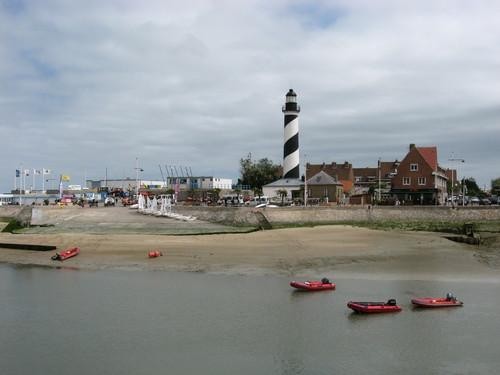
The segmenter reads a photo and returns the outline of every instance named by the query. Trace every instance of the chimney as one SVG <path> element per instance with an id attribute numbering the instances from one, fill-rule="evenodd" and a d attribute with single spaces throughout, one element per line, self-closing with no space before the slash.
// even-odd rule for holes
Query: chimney
<path id="1" fill-rule="evenodd" d="M 415 143 L 414 145 L 413 143 L 409 145 L 409 151 L 410 151 L 415 148 Z"/>

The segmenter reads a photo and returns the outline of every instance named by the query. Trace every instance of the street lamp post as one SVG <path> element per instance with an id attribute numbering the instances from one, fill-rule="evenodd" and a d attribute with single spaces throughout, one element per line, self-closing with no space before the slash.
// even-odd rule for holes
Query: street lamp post
<path id="1" fill-rule="evenodd" d="M 304 207 L 307 207 L 307 161 L 305 162 L 304 177 Z M 304 159 L 306 159 L 307 154 L 304 154 Z"/>
<path id="2" fill-rule="evenodd" d="M 139 167 L 139 161 L 137 157 L 136 158 L 136 168 L 135 166 L 136 174 L 136 195 L 138 199 L 139 193 L 139 172 L 143 172 L 144 171 L 143 169 Z"/>
<path id="3" fill-rule="evenodd" d="M 458 179 L 458 172 L 460 164 L 458 164 L 457 169 L 454 174 L 452 171 L 452 189 L 451 194 L 452 192 L 451 200 L 452 202 L 452 206 L 454 206 L 454 199 L 455 179 L 455 174 L 457 174 L 457 181 Z M 460 158 L 451 158 L 447 160 L 449 161 L 461 163 L 465 163 L 465 160 Z M 465 197 L 463 193 L 462 198 L 462 206 L 465 206 Z"/>
<path id="4" fill-rule="evenodd" d="M 378 200 L 377 204 L 380 205 L 381 199 L 381 158 L 379 158 L 378 161 Z"/>

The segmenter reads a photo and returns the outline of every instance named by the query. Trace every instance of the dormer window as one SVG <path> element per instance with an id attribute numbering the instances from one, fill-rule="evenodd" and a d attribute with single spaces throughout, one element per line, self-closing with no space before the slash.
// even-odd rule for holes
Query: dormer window
<path id="1" fill-rule="evenodd" d="M 417 171 L 418 171 L 418 164 L 414 163 L 410 164 L 410 171 L 414 172 Z"/>

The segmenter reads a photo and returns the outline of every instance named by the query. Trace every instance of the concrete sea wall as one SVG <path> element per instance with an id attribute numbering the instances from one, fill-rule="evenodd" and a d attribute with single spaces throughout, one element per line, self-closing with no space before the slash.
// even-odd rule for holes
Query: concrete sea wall
<path id="1" fill-rule="evenodd" d="M 374 222 L 393 221 L 405 222 L 418 221 L 453 222 L 475 222 L 500 221 L 500 206 L 460 208 L 440 207 L 353 207 L 293 207 L 271 208 L 231 207 L 175 206 L 172 210 L 183 215 L 190 216 L 209 222 L 235 226 L 245 226 L 264 227 L 278 225 L 293 225 L 362 222 L 370 221 Z M 92 209 L 64 209 L 47 207 L 17 206 L 0 206 L 0 217 L 15 219 L 23 225 L 37 225 L 52 224 L 76 217 L 86 222 L 115 221 L 112 216 L 117 213 L 104 208 Z M 126 214 L 127 222 L 136 221 L 135 216 Z"/>
<path id="2" fill-rule="evenodd" d="M 491 221 L 500 221 L 500 206 L 459 208 L 443 207 L 364 207 L 296 207 L 266 208 L 260 209 L 244 207 L 199 207 L 177 206 L 175 211 L 185 215 L 190 215 L 202 220 L 235 225 L 258 225 L 259 221 L 254 212 L 261 212 L 271 225 L 303 224 L 308 223 L 336 223 L 362 221 L 417 221 L 426 220 L 442 222 Z"/>
<path id="3" fill-rule="evenodd" d="M 32 207 L 30 206 L 13 206 L 10 205 L 6 206 L 0 206 L 0 217 L 4 218 L 13 219 L 17 220 L 20 224 L 24 226 L 29 225 L 31 221 L 31 217 Z"/>

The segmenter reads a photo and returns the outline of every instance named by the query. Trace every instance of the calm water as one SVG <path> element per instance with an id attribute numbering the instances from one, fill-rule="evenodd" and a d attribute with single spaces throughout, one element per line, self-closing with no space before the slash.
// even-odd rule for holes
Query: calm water
<path id="1" fill-rule="evenodd" d="M 0 266 L 0 374 L 101 374 L 368 374 L 498 374 L 500 366 L 500 284 L 365 280 L 337 279 L 338 291 L 309 294 L 292 291 L 288 286 L 289 279 L 280 277 L 237 276 L 135 271 L 99 271 L 95 272 Z M 405 310 L 400 313 L 374 316 L 356 315 L 345 307 L 348 300 L 379 300 L 395 297 Z M 439 310 L 413 310 L 408 302 L 412 296 L 443 295 L 452 290 L 466 305 L 462 308 Z"/>

